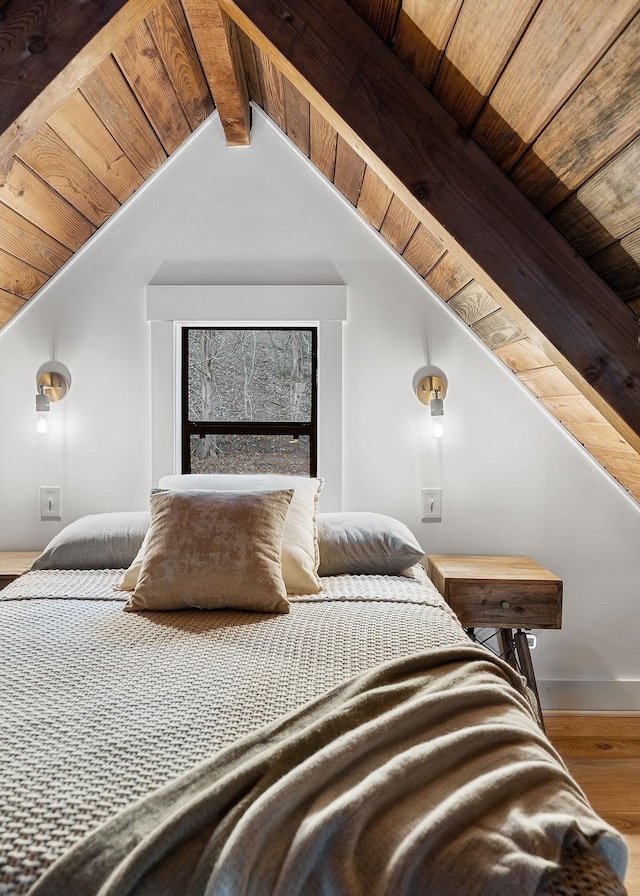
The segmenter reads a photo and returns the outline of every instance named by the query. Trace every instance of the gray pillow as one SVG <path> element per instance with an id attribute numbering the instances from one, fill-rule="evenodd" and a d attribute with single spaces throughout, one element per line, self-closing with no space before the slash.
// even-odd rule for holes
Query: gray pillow
<path id="1" fill-rule="evenodd" d="M 409 528 L 403 523 L 393 517 L 371 512 L 341 512 L 337 513 L 320 513 L 317 518 L 320 561 L 319 572 L 320 576 L 347 574 L 366 574 L 399 575 L 425 557 L 422 548 Z"/>
<path id="2" fill-rule="evenodd" d="M 150 511 L 131 511 L 94 514 L 83 516 L 67 526 L 53 538 L 33 565 L 32 569 L 97 569 L 108 568 L 119 569 L 128 567 L 135 557 L 141 545 L 150 522 Z"/>

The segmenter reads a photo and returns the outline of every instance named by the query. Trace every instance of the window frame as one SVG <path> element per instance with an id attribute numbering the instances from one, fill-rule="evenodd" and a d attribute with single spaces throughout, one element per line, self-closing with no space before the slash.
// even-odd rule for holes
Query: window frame
<path id="1" fill-rule="evenodd" d="M 308 436 L 310 440 L 309 457 L 309 476 L 316 476 L 318 467 L 318 327 L 311 324 L 273 324 L 253 325 L 248 322 L 244 324 L 200 325 L 189 322 L 181 325 L 180 341 L 181 345 L 180 377 L 181 395 L 180 427 L 181 461 L 181 473 L 191 473 L 191 439 L 193 435 L 203 436 L 208 434 L 221 435 L 289 435 L 293 437 Z M 308 331 L 311 335 L 311 418 L 308 423 L 289 421 L 268 422 L 248 421 L 190 421 L 189 416 L 188 388 L 189 384 L 189 355 L 188 348 L 189 332 L 198 330 L 293 331 Z"/>
<path id="2" fill-rule="evenodd" d="M 312 324 L 318 328 L 318 476 L 324 479 L 321 501 L 323 512 L 340 511 L 343 505 L 343 443 L 342 424 L 343 328 L 347 318 L 347 286 L 336 283 L 256 283 L 261 274 L 243 267 L 243 277 L 253 279 L 254 283 L 230 284 L 189 282 L 194 267 L 190 264 L 185 269 L 172 267 L 168 272 L 160 271 L 153 282 L 146 286 L 146 318 L 150 326 L 151 405 L 149 410 L 150 444 L 150 466 L 149 487 L 154 488 L 163 476 L 180 472 L 180 327 L 187 324 L 203 326 L 229 324 L 240 326 L 282 324 L 303 325 Z M 165 275 L 170 283 L 162 282 Z"/>

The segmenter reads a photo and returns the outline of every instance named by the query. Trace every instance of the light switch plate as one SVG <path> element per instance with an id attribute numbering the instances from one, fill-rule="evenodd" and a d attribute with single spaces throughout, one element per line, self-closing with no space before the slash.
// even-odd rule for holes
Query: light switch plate
<path id="1" fill-rule="evenodd" d="M 422 488 L 422 521 L 442 520 L 442 488 Z"/>
<path id="2" fill-rule="evenodd" d="M 60 506 L 61 498 L 61 486 L 40 486 L 40 498 L 41 520 L 61 520 Z"/>

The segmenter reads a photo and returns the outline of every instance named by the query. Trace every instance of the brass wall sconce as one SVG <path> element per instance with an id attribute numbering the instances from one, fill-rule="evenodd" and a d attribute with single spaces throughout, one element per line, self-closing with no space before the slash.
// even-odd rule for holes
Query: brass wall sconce
<path id="1" fill-rule="evenodd" d="M 427 367 L 420 370 L 414 379 L 414 389 L 419 400 L 430 407 L 431 419 L 431 433 L 433 438 L 442 439 L 445 435 L 444 412 L 444 399 L 447 393 L 447 381 L 443 372 L 436 367 Z"/>
<path id="2" fill-rule="evenodd" d="M 46 435 L 49 430 L 48 416 L 51 406 L 51 402 L 56 402 L 65 398 L 70 388 L 70 376 L 68 370 L 62 365 L 55 362 L 48 362 L 40 368 L 37 375 L 36 412 L 38 416 L 36 424 L 36 433 Z"/>

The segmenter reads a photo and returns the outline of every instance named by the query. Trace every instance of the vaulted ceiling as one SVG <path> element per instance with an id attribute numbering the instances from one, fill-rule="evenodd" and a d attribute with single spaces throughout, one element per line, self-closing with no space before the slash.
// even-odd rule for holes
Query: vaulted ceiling
<path id="1" fill-rule="evenodd" d="M 640 3 L 635 0 L 279 0 L 0 0 L 0 325 L 11 318 L 217 106 L 230 146 L 250 141 L 250 99 L 266 113 L 405 260 L 636 499 L 640 497 Z"/>

